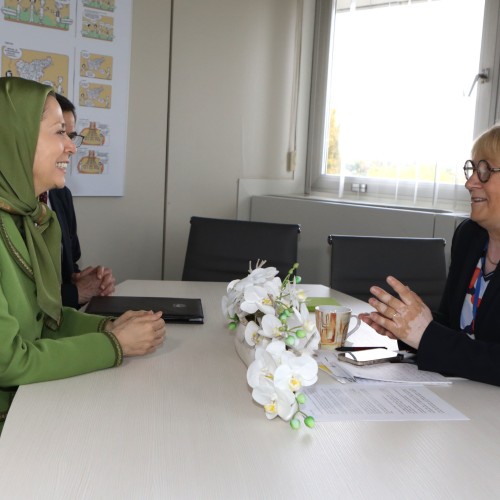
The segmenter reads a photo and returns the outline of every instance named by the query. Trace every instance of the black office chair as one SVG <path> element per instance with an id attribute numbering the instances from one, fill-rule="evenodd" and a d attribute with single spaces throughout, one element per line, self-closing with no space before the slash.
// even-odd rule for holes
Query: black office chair
<path id="1" fill-rule="evenodd" d="M 192 217 L 182 279 L 186 281 L 205 281 L 228 282 L 234 279 L 241 279 L 247 275 L 250 261 L 254 269 L 257 259 L 266 260 L 266 267 L 277 267 L 280 277 L 284 278 L 297 259 L 298 235 L 300 231 L 300 226 L 296 224 L 283 224 L 234 220 Z"/>
<path id="2" fill-rule="evenodd" d="M 392 275 L 407 285 L 421 297 L 431 310 L 437 310 L 440 302 L 446 278 L 445 245 L 445 240 L 440 238 L 422 238 L 384 237 L 333 235 L 328 236 L 328 241 L 331 245 L 331 270 L 330 287 L 366 302 L 371 295 L 368 289 L 373 285 L 378 285 L 389 291 L 388 286 L 385 280 L 388 275 Z"/>

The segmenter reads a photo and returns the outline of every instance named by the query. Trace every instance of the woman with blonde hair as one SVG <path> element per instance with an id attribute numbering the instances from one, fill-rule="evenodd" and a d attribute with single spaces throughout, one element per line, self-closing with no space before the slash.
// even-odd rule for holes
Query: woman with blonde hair
<path id="1" fill-rule="evenodd" d="M 452 242 L 450 267 L 444 292 L 438 312 L 433 315 L 417 294 L 393 277 L 388 277 L 387 282 L 398 296 L 394 296 L 377 286 L 369 289 L 374 296 L 368 301 L 377 311 L 363 316 L 364 321 L 373 327 L 378 333 L 401 340 L 417 350 L 417 364 L 420 369 L 440 372 L 500 386 L 500 174 L 500 168 L 500 126 L 494 126 L 478 138 L 472 147 L 472 159 L 465 162 L 464 169 L 466 180 L 465 187 L 470 192 L 471 208 L 470 218 L 464 221 L 457 227 Z"/>

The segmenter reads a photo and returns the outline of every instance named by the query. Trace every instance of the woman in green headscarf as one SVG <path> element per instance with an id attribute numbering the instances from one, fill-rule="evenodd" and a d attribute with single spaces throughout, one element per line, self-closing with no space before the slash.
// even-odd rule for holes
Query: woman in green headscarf
<path id="1" fill-rule="evenodd" d="M 38 194 L 56 187 L 63 187 L 66 167 L 76 148 L 66 134 L 62 112 L 50 87 L 32 81 L 12 77 L 0 79 L 0 433 L 17 386 L 30 383 L 63 378 L 119 365 L 123 357 L 151 353 L 164 341 L 165 327 L 160 312 L 128 312 L 116 320 L 87 314 L 61 306 L 60 285 L 61 233 L 55 214 L 43 203 L 38 202 Z"/>

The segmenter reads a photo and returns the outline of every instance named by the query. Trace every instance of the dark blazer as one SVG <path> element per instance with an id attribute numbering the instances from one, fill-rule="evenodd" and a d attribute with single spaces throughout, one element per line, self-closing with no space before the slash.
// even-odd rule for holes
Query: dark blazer
<path id="1" fill-rule="evenodd" d="M 420 369 L 440 372 L 496 385 L 500 385 L 500 272 L 498 268 L 492 277 L 484 294 L 475 319 L 475 341 L 460 331 L 460 316 L 466 292 L 473 272 L 488 239 L 488 233 L 476 223 L 468 219 L 461 223 L 453 236 L 451 252 L 451 262 L 445 288 L 439 310 L 435 315 L 435 320 L 431 322 L 423 334 L 418 351 L 417 363 Z"/>
<path id="2" fill-rule="evenodd" d="M 56 213 L 61 227 L 62 237 L 62 284 L 61 288 L 62 302 L 64 306 L 79 308 L 77 287 L 71 281 L 72 273 L 80 271 L 77 262 L 81 258 L 81 253 L 79 241 L 77 234 L 77 227 L 76 218 L 71 191 L 66 187 L 59 189 L 54 189 L 49 191 L 49 198 L 51 207 Z"/>

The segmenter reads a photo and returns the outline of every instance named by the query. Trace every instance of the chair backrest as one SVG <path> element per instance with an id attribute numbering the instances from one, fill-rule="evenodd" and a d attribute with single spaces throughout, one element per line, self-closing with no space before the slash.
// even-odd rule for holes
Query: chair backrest
<path id="1" fill-rule="evenodd" d="M 196 217 L 192 217 L 182 279 L 186 281 L 207 281 L 228 282 L 234 279 L 240 279 L 248 275 L 249 263 L 254 267 L 258 259 L 266 260 L 266 267 L 276 266 L 281 278 L 285 277 L 289 270 L 297 260 L 298 236 L 301 227 L 297 224 L 284 224 Z"/>
<path id="2" fill-rule="evenodd" d="M 365 301 L 371 296 L 369 289 L 372 285 L 378 285 L 389 291 L 385 280 L 388 275 L 392 275 L 407 285 L 421 297 L 431 310 L 437 310 L 440 302 L 446 279 L 445 240 L 440 238 L 413 238 L 331 235 L 327 239 L 332 246 L 330 287 Z"/>

